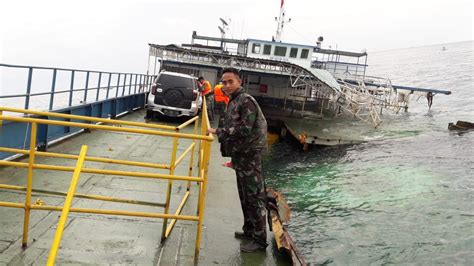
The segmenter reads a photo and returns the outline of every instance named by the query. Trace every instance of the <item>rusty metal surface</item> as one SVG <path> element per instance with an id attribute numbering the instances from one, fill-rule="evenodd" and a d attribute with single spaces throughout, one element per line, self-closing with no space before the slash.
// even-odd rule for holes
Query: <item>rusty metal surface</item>
<path id="1" fill-rule="evenodd" d="M 304 259 L 301 254 L 298 250 L 294 241 L 284 225 L 288 223 L 291 217 L 291 211 L 288 205 L 284 199 L 282 194 L 278 192 L 271 188 L 267 188 L 267 198 L 268 200 L 267 207 L 271 221 L 271 230 L 273 231 L 278 250 L 281 251 L 285 251 L 291 258 L 294 265 L 307 265 Z"/>

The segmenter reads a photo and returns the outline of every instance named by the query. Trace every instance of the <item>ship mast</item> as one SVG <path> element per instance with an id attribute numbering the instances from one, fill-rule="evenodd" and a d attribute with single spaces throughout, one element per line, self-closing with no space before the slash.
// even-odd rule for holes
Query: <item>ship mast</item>
<path id="1" fill-rule="evenodd" d="M 222 50 L 225 50 L 225 44 L 224 40 L 226 33 L 226 32 L 229 28 L 230 18 L 229 21 L 224 20 L 226 19 L 221 18 L 219 18 L 222 24 L 222 26 L 218 26 L 219 31 L 220 29 L 221 37 L 221 45 Z"/>
<path id="2" fill-rule="evenodd" d="M 291 18 L 286 21 L 285 20 L 284 1 L 285 0 L 281 0 L 280 11 L 279 18 L 275 17 L 275 21 L 279 22 L 278 23 L 276 34 L 274 38 L 273 39 L 274 41 L 281 42 L 283 32 L 284 24 L 290 22 L 291 22 Z"/>

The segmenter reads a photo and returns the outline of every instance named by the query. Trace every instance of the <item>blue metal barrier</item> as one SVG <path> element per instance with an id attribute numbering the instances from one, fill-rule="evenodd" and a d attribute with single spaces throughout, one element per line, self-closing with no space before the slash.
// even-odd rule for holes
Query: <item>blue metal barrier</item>
<path id="1" fill-rule="evenodd" d="M 49 100 L 48 111 L 68 114 L 81 115 L 104 118 L 114 118 L 119 115 L 144 107 L 146 100 L 146 95 L 149 90 L 154 77 L 153 75 L 85 70 L 60 68 L 27 66 L 4 64 L 0 64 L 0 71 L 5 68 L 14 69 L 22 69 L 28 71 L 25 93 L 21 94 L 4 95 L 0 95 L 0 99 L 16 99 L 20 98 L 24 99 L 24 108 L 27 109 L 31 107 L 31 97 L 46 95 L 50 95 Z M 0 147 L 22 148 L 29 147 L 29 128 L 27 124 L 7 121 L 3 121 L 0 131 Z M 82 129 L 59 126 L 40 125 L 38 128 L 37 141 L 38 149 L 45 150 L 50 142 L 74 134 Z M 47 92 L 40 92 L 32 93 L 33 81 L 34 70 L 51 71 L 51 89 Z M 58 71 L 65 72 L 70 72 L 69 88 L 65 90 L 56 90 L 57 86 Z M 67 107 L 53 109 L 55 101 L 58 101 L 56 95 L 64 93 L 70 93 L 67 102 Z M 75 88 L 77 73 L 85 73 L 85 78 L 84 87 Z M 96 75 L 97 82 L 96 86 L 90 86 L 91 76 Z M 0 159 L 4 159 L 13 155 L 6 153 L 0 153 Z M 73 104 L 78 97 L 74 98 L 75 94 L 81 97 L 81 104 Z M 111 84 L 113 76 L 117 76 L 117 81 L 115 85 Z M 115 90 L 115 96 L 109 97 L 112 90 Z M 103 99 L 100 99 L 101 91 L 105 91 Z M 84 92 L 83 96 L 78 95 L 77 92 Z M 102 86 L 102 82 L 106 82 L 107 86 Z M 89 97 L 93 99 L 88 101 Z M 62 120 L 59 118 L 50 118 Z"/>

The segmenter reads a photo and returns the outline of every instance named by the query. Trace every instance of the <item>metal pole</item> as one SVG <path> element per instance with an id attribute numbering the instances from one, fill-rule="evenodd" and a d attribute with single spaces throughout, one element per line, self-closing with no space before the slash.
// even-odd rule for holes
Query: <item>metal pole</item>
<path id="1" fill-rule="evenodd" d="M 190 194 L 190 191 L 186 191 L 186 192 L 181 201 L 175 213 L 175 215 L 180 215 L 182 211 L 182 210 L 186 204 Z M 170 235 L 177 221 L 177 219 L 172 219 L 169 226 L 167 227 L 165 237 L 166 235 L 166 238 Z"/>
<path id="2" fill-rule="evenodd" d="M 112 73 L 109 73 L 108 84 L 106 95 L 106 99 L 110 98 L 109 97 L 109 93 L 111 82 Z"/>
<path id="3" fill-rule="evenodd" d="M 366 55 L 365 58 L 365 64 L 364 62 L 365 66 L 364 67 L 363 80 L 365 80 L 365 78 L 367 63 L 368 55 Z"/>
<path id="4" fill-rule="evenodd" d="M 52 82 L 51 89 L 50 100 L 49 107 L 49 111 L 53 109 L 54 105 L 54 97 L 56 81 L 57 73 L 57 69 L 54 69 L 53 72 Z"/>
<path id="5" fill-rule="evenodd" d="M 87 150 L 87 145 L 82 145 L 80 153 L 79 158 L 76 165 L 71 182 L 65 201 L 64 205 L 57 227 L 53 242 L 48 259 L 47 264 L 49 266 L 54 266 L 56 258 L 62 236 L 67 220 L 74 195 L 78 182 L 82 168 L 83 168 L 84 160 Z"/>
<path id="6" fill-rule="evenodd" d="M 71 107 L 72 105 L 73 97 L 74 81 L 75 72 L 73 69 L 71 72 L 70 92 L 69 99 L 69 105 L 67 106 Z"/>
<path id="7" fill-rule="evenodd" d="M 355 73 L 356 79 L 357 77 L 358 70 L 359 66 L 359 63 L 360 57 L 358 57 L 357 60 L 356 72 Z"/>
<path id="8" fill-rule="evenodd" d="M 199 140 L 198 157 L 198 176 L 201 176 L 201 170 L 202 170 L 204 166 L 205 150 L 205 145 L 206 145 L 205 141 L 201 140 L 200 142 Z M 201 135 L 206 135 L 207 129 L 208 129 L 207 124 L 208 124 L 207 107 L 206 100 L 205 102 L 204 96 L 201 97 L 203 97 L 201 122 Z M 201 197 L 201 193 L 198 193 L 198 202 L 199 204 Z M 197 214 L 199 214 L 199 211 L 200 205 L 198 204 L 197 209 Z M 202 184 L 203 183 L 199 183 L 200 188 L 201 190 Z"/>
<path id="9" fill-rule="evenodd" d="M 98 83 L 97 87 L 96 100 L 97 101 L 99 100 L 100 90 L 101 84 L 101 80 L 102 72 L 99 72 Z"/>
<path id="10" fill-rule="evenodd" d="M 190 160 L 188 175 L 191 176 L 193 171 L 194 157 L 196 144 L 196 140 L 193 140 L 194 145 L 191 151 Z M 200 120 L 197 120 L 193 123 L 195 123 L 194 130 L 193 129 L 193 134 L 198 134 L 198 121 Z M 187 191 L 189 191 L 191 186 L 191 182 L 188 182 L 187 187 Z"/>
<path id="11" fill-rule="evenodd" d="M 103 125 L 91 124 L 75 122 L 63 121 L 35 118 L 30 118 L 15 116 L 4 116 L 0 116 L 0 120 L 21 122 L 26 123 L 30 122 L 31 123 L 35 122 L 41 124 L 66 126 L 70 127 L 87 128 L 101 130 L 105 130 L 117 132 L 136 133 L 152 135 L 183 138 L 188 139 L 213 140 L 215 137 L 203 134 L 196 135 L 185 133 L 162 131 L 147 129 L 134 128 L 126 127 L 119 127 L 108 125 Z M 63 115 L 62 117 L 84 117 L 75 115 L 71 116 Z M 107 119 L 102 119 L 96 118 L 93 120 L 106 120 L 103 122 L 108 124 Z M 92 119 L 85 116 L 84 120 L 91 121 Z M 5 108 L 0 107 L 0 111 L 1 110 L 5 111 Z M 46 112 L 36 112 L 38 113 L 49 114 Z M 118 124 L 120 123 L 114 122 L 110 122 L 114 124 Z M 168 127 L 164 126 L 159 126 L 162 128 L 166 127 L 168 129 Z M 2 162 L 0 159 L 0 165 Z"/>
<path id="12" fill-rule="evenodd" d="M 146 206 L 160 207 L 164 207 L 164 203 L 157 203 L 137 200 L 129 199 L 116 198 L 98 195 L 90 194 L 75 193 L 75 198 L 81 198 L 100 201 L 104 201 L 130 204 Z M 55 191 L 39 189 L 32 189 L 33 194 L 40 194 L 58 196 L 67 196 L 67 193 L 59 191 Z M 17 191 L 26 191 L 26 187 L 20 186 L 16 186 L 0 184 L 1 189 Z M 20 208 L 24 208 L 24 204 L 20 204 Z M 84 159 L 87 160 L 87 157 Z M 75 156 L 78 157 L 80 156 Z"/>
<path id="13" fill-rule="evenodd" d="M 196 262 L 199 258 L 200 247 L 202 235 L 202 227 L 204 215 L 205 205 L 205 199 L 207 187 L 207 181 L 208 163 L 210 155 L 211 141 L 206 141 L 204 145 L 204 151 L 203 170 L 202 168 L 203 173 L 203 177 L 204 181 L 200 185 L 200 192 L 198 210 L 198 214 L 199 220 L 198 220 L 195 249 L 195 254 L 194 256 Z"/>
<path id="14" fill-rule="evenodd" d="M 176 165 L 175 164 L 176 160 L 176 156 L 179 138 L 175 137 L 173 140 L 173 147 L 171 157 L 169 175 L 173 176 Z M 164 214 L 168 214 L 169 213 L 170 203 L 171 194 L 173 181 L 169 178 L 168 182 L 166 198 L 164 213 Z M 166 231 L 168 223 L 168 219 L 166 217 L 163 221 L 162 235 L 161 239 L 162 243 L 166 238 Z"/>
<path id="15" fill-rule="evenodd" d="M 123 83 L 122 92 L 122 96 L 126 95 L 125 94 L 125 90 L 127 78 L 127 74 L 124 75 Z"/>
<path id="16" fill-rule="evenodd" d="M 27 247 L 28 238 L 29 230 L 30 210 L 31 206 L 31 200 L 33 180 L 32 181 L 33 173 L 33 165 L 35 162 L 35 153 L 37 133 L 37 123 L 33 122 L 31 125 L 30 142 L 29 159 L 28 164 L 27 183 L 27 187 L 24 210 L 25 208 L 24 219 L 23 232 L 22 245 L 23 249 Z"/>
<path id="17" fill-rule="evenodd" d="M 150 66 L 150 57 L 151 55 L 150 54 L 151 46 L 149 50 L 148 61 L 147 66 L 147 70 L 146 74 L 148 75 L 149 74 Z"/>
<path id="18" fill-rule="evenodd" d="M 120 80 L 121 74 L 119 73 L 118 75 L 116 89 L 116 97 L 118 97 L 119 91 Z"/>
<path id="19" fill-rule="evenodd" d="M 29 107 L 30 96 L 31 88 L 32 79 L 33 69 L 32 67 L 29 68 L 28 79 L 27 88 L 25 102 L 25 108 L 23 109 L 28 109 Z"/>
<path id="20" fill-rule="evenodd" d="M 89 81 L 89 77 L 90 73 L 91 72 L 87 71 L 86 78 L 85 86 L 85 90 L 84 94 L 83 103 L 87 102 L 88 87 Z"/>
<path id="21" fill-rule="evenodd" d="M 135 75 L 134 90 L 134 94 L 136 94 L 137 88 L 137 82 L 138 76 L 136 73 Z"/>
<path id="22" fill-rule="evenodd" d="M 132 74 L 130 74 L 129 83 L 129 90 L 128 95 L 132 94 L 131 93 L 132 83 Z"/>
<path id="23" fill-rule="evenodd" d="M 142 82 L 142 76 L 144 75 L 140 75 L 140 79 L 139 88 L 139 93 L 142 88 L 143 87 Z"/>

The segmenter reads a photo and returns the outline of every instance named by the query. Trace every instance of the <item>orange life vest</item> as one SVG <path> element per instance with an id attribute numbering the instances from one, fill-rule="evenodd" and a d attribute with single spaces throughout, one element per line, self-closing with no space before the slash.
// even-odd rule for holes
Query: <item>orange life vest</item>
<path id="1" fill-rule="evenodd" d="M 222 91 L 223 85 L 221 84 L 219 84 L 215 86 L 214 91 L 214 96 L 215 102 L 223 102 L 227 105 L 229 101 L 229 97 Z"/>
<path id="2" fill-rule="evenodd" d="M 212 92 L 212 87 L 209 81 L 205 80 L 202 86 L 203 90 L 202 89 L 202 93 L 204 96 Z"/>

